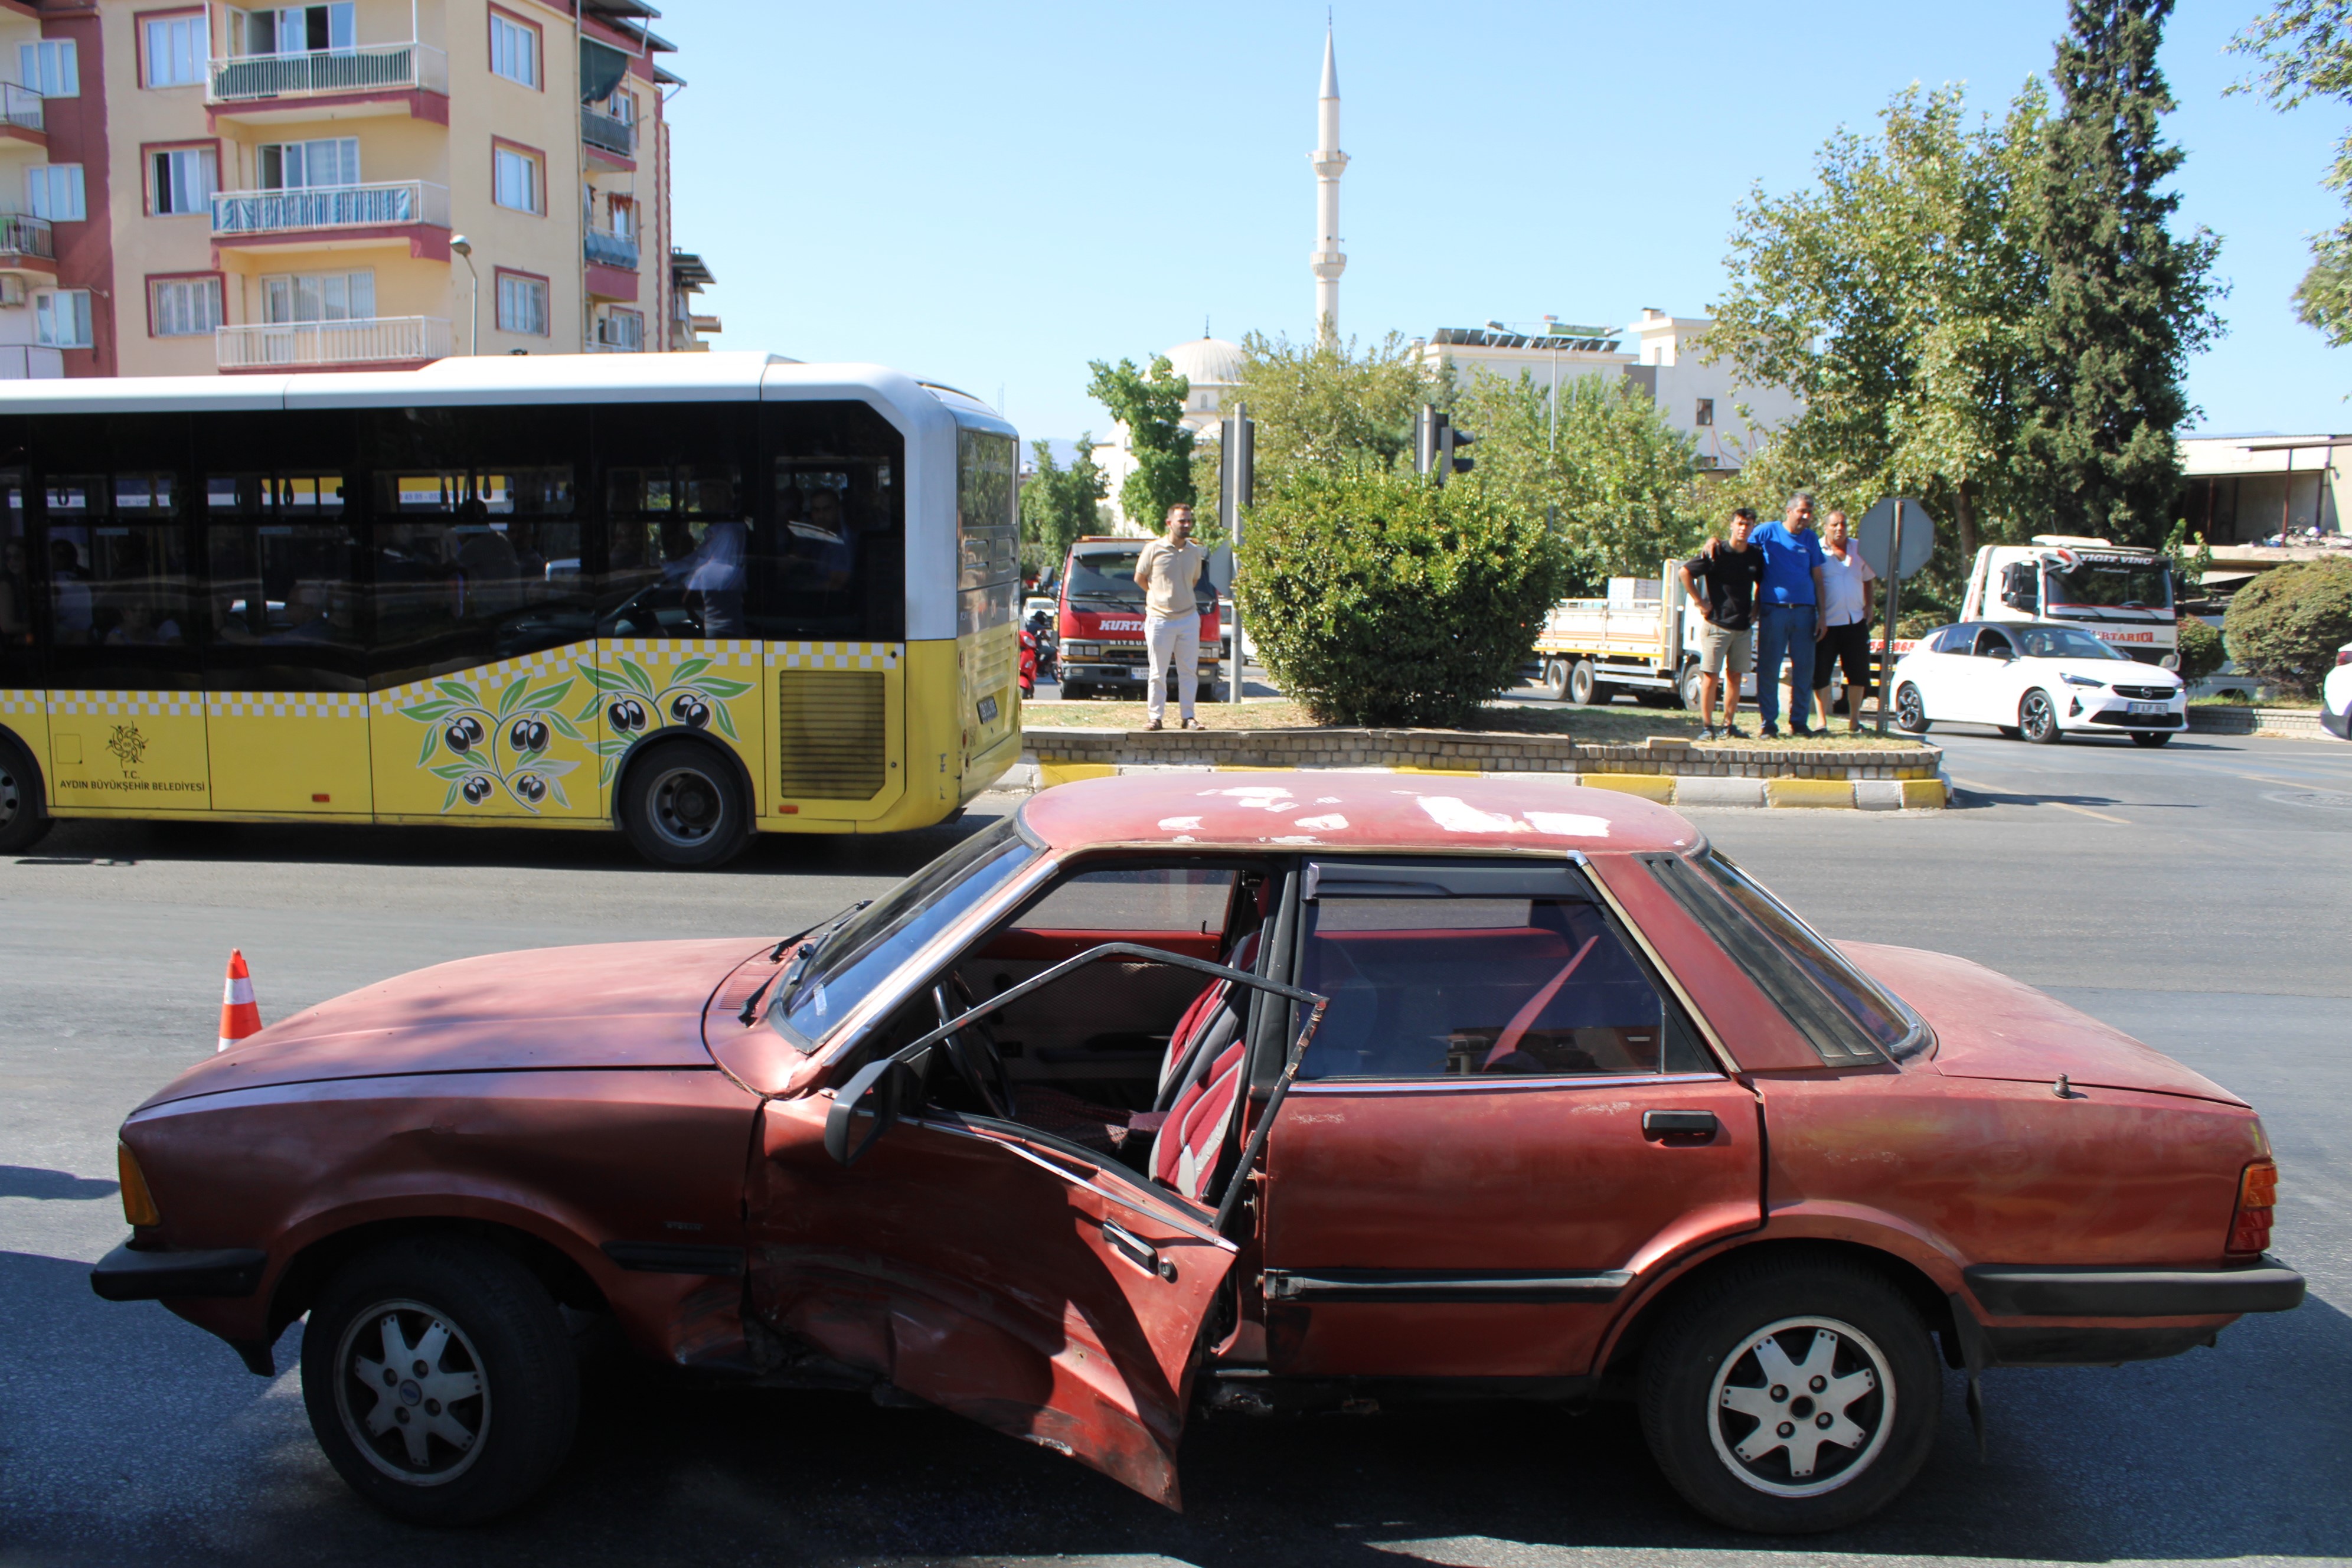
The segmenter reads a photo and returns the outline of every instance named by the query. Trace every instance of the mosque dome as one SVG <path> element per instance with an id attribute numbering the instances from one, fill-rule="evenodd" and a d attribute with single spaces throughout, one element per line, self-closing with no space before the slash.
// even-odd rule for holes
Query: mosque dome
<path id="1" fill-rule="evenodd" d="M 1185 376 L 1194 387 L 1229 388 L 1238 383 L 1244 353 L 1238 343 L 1204 335 L 1170 348 L 1165 353 L 1176 374 Z"/>

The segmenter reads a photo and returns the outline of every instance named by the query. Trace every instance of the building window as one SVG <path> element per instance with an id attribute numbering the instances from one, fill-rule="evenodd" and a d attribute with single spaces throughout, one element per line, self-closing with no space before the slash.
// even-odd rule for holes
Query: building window
<path id="1" fill-rule="evenodd" d="M 146 85 L 150 88 L 165 88 L 202 84 L 209 55 L 207 16 L 203 12 L 191 15 L 151 19 L 145 22 L 144 32 Z"/>
<path id="2" fill-rule="evenodd" d="M 628 352 L 641 352 L 644 347 L 644 317 L 639 311 L 615 309 L 612 310 L 598 323 L 600 342 L 607 347 Z"/>
<path id="3" fill-rule="evenodd" d="M 43 289 L 35 293 L 36 338 L 38 344 L 60 348 L 89 348 L 92 345 L 90 292 L 83 289 Z"/>
<path id="4" fill-rule="evenodd" d="M 549 288 L 546 279 L 499 270 L 497 279 L 497 326 L 501 331 L 542 337 L 549 335 Z"/>
<path id="5" fill-rule="evenodd" d="M 1702 427 L 1713 426 L 1714 423 L 1715 401 L 1709 397 L 1696 400 L 1695 417 L 1695 426 Z"/>
<path id="6" fill-rule="evenodd" d="M 502 206 L 532 213 L 542 213 L 543 165 L 539 155 L 500 143 L 494 147 L 493 202 Z"/>
<path id="7" fill-rule="evenodd" d="M 196 278 L 150 279 L 151 335 L 158 337 L 207 335 L 222 323 L 222 284 L 216 276 Z"/>
<path id="8" fill-rule="evenodd" d="M 266 276 L 261 279 L 263 321 L 269 324 L 371 320 L 376 315 L 373 269 L 347 272 Z"/>
<path id="9" fill-rule="evenodd" d="M 257 163 L 262 189 L 291 189 L 355 184 L 361 182 L 359 140 L 346 137 L 282 143 L 265 143 L 257 148 Z"/>
<path id="10" fill-rule="evenodd" d="M 47 39 L 18 45 L 20 84 L 49 98 L 79 97 L 77 45 L 68 39 Z"/>
<path id="11" fill-rule="evenodd" d="M 620 238 L 634 238 L 636 232 L 636 216 L 635 199 L 615 195 L 610 198 L 611 232 Z"/>
<path id="12" fill-rule="evenodd" d="M 26 170 L 28 210 L 32 216 L 54 221 L 82 220 L 85 216 L 83 167 L 78 164 L 33 166 Z"/>
<path id="13" fill-rule="evenodd" d="M 247 55 L 286 55 L 355 47 L 355 5 L 345 2 L 257 10 L 242 13 L 245 49 Z M 232 11 L 233 25 L 240 14 Z"/>
<path id="14" fill-rule="evenodd" d="M 489 13 L 490 40 L 490 68 L 495 74 L 534 89 L 541 86 L 539 28 L 494 10 Z"/>
<path id="15" fill-rule="evenodd" d="M 634 124 L 637 117 L 637 107 L 635 95 L 624 89 L 615 90 L 610 99 L 608 111 L 612 117 L 625 124 Z"/>
<path id="16" fill-rule="evenodd" d="M 214 148 L 195 147 L 156 151 L 150 154 L 150 212 L 157 216 L 208 213 L 211 197 L 217 188 L 217 155 Z"/>

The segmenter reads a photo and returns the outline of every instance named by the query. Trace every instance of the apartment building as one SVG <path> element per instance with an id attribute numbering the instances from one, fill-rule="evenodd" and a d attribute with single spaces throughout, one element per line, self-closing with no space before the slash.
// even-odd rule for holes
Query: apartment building
<path id="1" fill-rule="evenodd" d="M 409 367 L 454 353 L 645 352 L 698 345 L 693 331 L 677 333 L 664 89 L 681 83 L 659 60 L 673 48 L 648 27 L 658 13 L 640 0 L 356 0 L 259 8 L 152 0 L 0 0 L 0 376 L 168 374 Z"/>

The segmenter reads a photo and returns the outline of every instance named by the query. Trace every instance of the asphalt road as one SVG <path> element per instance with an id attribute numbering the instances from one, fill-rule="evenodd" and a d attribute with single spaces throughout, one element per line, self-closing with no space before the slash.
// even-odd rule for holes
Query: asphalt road
<path id="1" fill-rule="evenodd" d="M 2341 942 L 2352 833 L 2352 745 L 2188 739 L 2157 752 L 2096 742 L 2046 749 L 1940 729 L 1962 804 L 1946 814 L 1712 812 L 1699 820 L 1716 840 L 1833 932 L 1948 949 L 2001 967 L 2151 1041 L 2247 1097 L 2263 1111 L 2284 1171 L 2276 1249 L 2312 1278 L 2313 1298 L 2299 1313 L 2242 1321 L 2212 1350 L 2126 1369 L 1991 1373 L 1990 1458 L 1978 1459 L 1953 1392 L 1937 1454 L 1916 1488 L 1880 1518 L 1830 1540 L 1765 1543 L 1699 1523 L 1657 1478 L 1627 1413 L 1459 1406 L 1271 1424 L 1228 1417 L 1195 1428 L 1184 1455 L 1189 1512 L 1171 1515 L 1074 1464 L 936 1413 L 883 1410 L 847 1396 L 685 1391 L 628 1374 L 600 1383 L 575 1456 L 546 1502 L 496 1527 L 441 1535 L 388 1523 L 347 1494 L 311 1443 L 294 1376 L 253 1378 L 223 1346 L 151 1305 L 107 1305 L 88 1293 L 85 1267 L 121 1236 L 110 1148 L 121 1114 L 212 1044 L 225 950 L 245 948 L 268 1018 L 383 975 L 454 956 L 548 942 L 789 931 L 913 868 L 972 823 L 892 842 L 768 841 L 727 872 L 691 878 L 644 871 L 614 838 L 577 834 L 68 825 L 0 877 L 0 1558 L 2 1563 L 761 1564 L 1049 1561 L 1250 1568 L 1262 1564 L 1695 1565 L 1740 1563 L 2352 1561 L 2352 984 Z"/>

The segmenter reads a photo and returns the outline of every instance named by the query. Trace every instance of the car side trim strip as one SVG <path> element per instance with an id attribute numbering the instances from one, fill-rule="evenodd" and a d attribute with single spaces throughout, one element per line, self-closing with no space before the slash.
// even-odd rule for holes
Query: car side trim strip
<path id="1" fill-rule="evenodd" d="M 2306 1285 L 2303 1276 L 2266 1257 L 2248 1266 L 2209 1269 L 2116 1268 L 2102 1266 L 1975 1265 L 1962 1269 L 1963 1279 L 1979 1302 L 1994 1316 L 2132 1318 L 2181 1317 L 2289 1310 L 2302 1304 Z"/>
<path id="2" fill-rule="evenodd" d="M 1334 1078 L 1303 1081 L 1294 1087 L 1294 1095 L 1383 1094 L 1589 1089 L 1727 1081 L 1718 1071 L 1671 1074 L 1545 1075 L 1464 1075 L 1415 1079 Z"/>
<path id="3" fill-rule="evenodd" d="M 746 1273 L 746 1249 L 741 1247 L 654 1242 L 607 1241 L 601 1249 L 614 1263 L 627 1271 L 738 1278 Z"/>
<path id="4" fill-rule="evenodd" d="M 1607 1302 L 1615 1300 L 1635 1279 L 1632 1270 L 1457 1270 L 1421 1271 L 1360 1268 L 1329 1268 L 1310 1270 L 1267 1269 L 1262 1276 L 1264 1294 L 1269 1301 L 1369 1301 L 1473 1303 L 1488 1302 Z"/>

